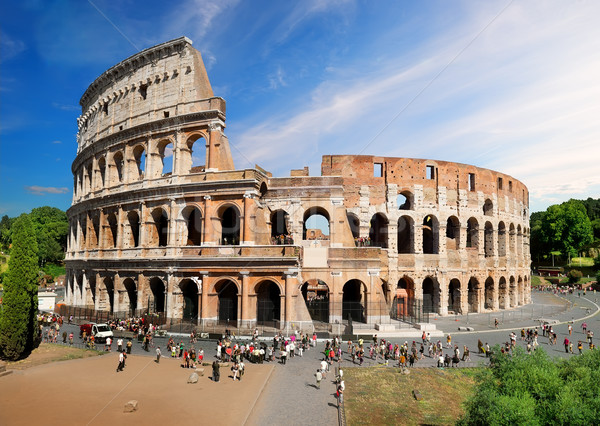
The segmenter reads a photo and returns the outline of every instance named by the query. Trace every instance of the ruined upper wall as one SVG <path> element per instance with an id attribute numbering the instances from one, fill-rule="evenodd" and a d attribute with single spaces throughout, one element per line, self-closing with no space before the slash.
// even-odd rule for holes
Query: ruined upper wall
<path id="1" fill-rule="evenodd" d="M 78 119 L 78 151 L 96 141 L 111 134 L 150 122 L 180 115 L 217 109 L 225 114 L 225 101 L 221 98 L 215 98 L 200 53 L 191 46 L 192 42 L 184 36 L 177 39 L 149 48 L 128 58 L 107 70 L 90 85 L 81 98 L 82 114 Z"/>
<path id="2" fill-rule="evenodd" d="M 508 175 L 487 169 L 465 164 L 436 160 L 350 155 L 327 155 L 322 157 L 321 176 L 340 176 L 344 178 L 344 186 L 348 188 L 357 187 L 364 185 L 380 188 L 380 196 L 384 202 L 386 185 L 393 184 L 397 185 L 399 193 L 416 185 L 422 186 L 425 202 L 430 201 L 430 204 L 436 204 L 435 199 L 438 195 L 438 188 L 442 187 L 446 188 L 447 203 L 451 204 L 459 199 L 459 193 L 474 194 L 473 198 L 476 202 L 478 192 L 492 196 L 494 193 L 499 201 L 506 199 L 523 205 L 528 208 L 529 204 L 529 196 L 527 188 L 523 183 Z"/>

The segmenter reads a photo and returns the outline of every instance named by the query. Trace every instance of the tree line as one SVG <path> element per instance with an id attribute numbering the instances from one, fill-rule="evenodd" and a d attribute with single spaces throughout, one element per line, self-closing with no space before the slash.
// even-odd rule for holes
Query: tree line
<path id="1" fill-rule="evenodd" d="M 585 200 L 572 199 L 561 204 L 552 205 L 544 211 L 532 213 L 530 219 L 531 234 L 530 238 L 532 262 L 541 263 L 548 259 L 552 253 L 560 252 L 563 256 L 578 256 L 581 252 L 593 257 L 597 256 L 600 245 L 600 199 L 589 198 Z"/>

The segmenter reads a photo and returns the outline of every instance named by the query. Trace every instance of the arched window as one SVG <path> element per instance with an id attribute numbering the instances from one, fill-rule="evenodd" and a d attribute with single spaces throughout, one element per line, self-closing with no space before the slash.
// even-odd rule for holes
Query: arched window
<path id="1" fill-rule="evenodd" d="M 485 282 L 485 301 L 484 299 L 485 306 L 484 304 L 485 309 L 493 309 L 494 307 L 495 292 L 494 289 L 494 281 L 492 277 L 488 277 Z"/>
<path id="2" fill-rule="evenodd" d="M 189 137 L 186 143 L 187 150 L 181 150 L 181 166 L 180 170 L 184 173 L 199 173 L 204 172 L 205 168 L 204 161 L 204 155 L 206 148 L 206 140 L 200 135 L 196 134 Z"/>
<path id="3" fill-rule="evenodd" d="M 513 254 L 515 253 L 516 245 L 516 235 L 515 228 L 514 224 L 511 223 L 509 227 L 509 251 L 512 255 Z"/>
<path id="4" fill-rule="evenodd" d="M 188 206 L 183 210 L 182 215 L 185 220 L 187 231 L 187 236 L 185 244 L 189 246 L 197 246 L 201 245 L 202 237 L 202 216 L 199 209 L 192 206 Z"/>
<path id="5" fill-rule="evenodd" d="M 102 157 L 98 160 L 98 164 L 99 178 L 100 176 L 99 183 L 99 187 L 103 189 L 106 185 L 106 180 L 105 182 L 106 174 L 106 161 L 104 157 Z"/>
<path id="6" fill-rule="evenodd" d="M 232 206 L 230 206 L 223 209 L 220 216 L 221 226 L 221 244 L 226 245 L 238 245 L 240 240 L 240 216 L 238 210 Z"/>
<path id="7" fill-rule="evenodd" d="M 306 210 L 304 214 L 303 231 L 303 240 L 329 240 L 330 230 L 329 222 L 330 220 L 328 212 L 324 208 L 318 207 L 313 207 Z"/>
<path id="8" fill-rule="evenodd" d="M 446 230 L 446 250 L 460 250 L 460 222 L 456 216 L 451 216 L 447 219 Z"/>
<path id="9" fill-rule="evenodd" d="M 107 233 L 105 240 L 107 244 L 105 245 L 108 247 L 117 248 L 118 226 L 118 221 L 115 213 L 111 213 L 107 217 L 108 228 L 106 229 Z"/>
<path id="10" fill-rule="evenodd" d="M 168 243 L 168 216 L 164 209 L 160 208 L 157 208 L 152 211 L 152 217 L 154 224 L 151 235 L 151 240 L 150 245 L 153 246 L 165 247 Z"/>
<path id="11" fill-rule="evenodd" d="M 484 234 L 484 247 L 485 257 L 490 257 L 494 256 L 493 237 L 493 229 L 492 225 L 489 221 L 485 223 Z"/>
<path id="12" fill-rule="evenodd" d="M 399 194 L 398 194 L 396 202 L 397 202 L 397 208 L 400 210 L 412 210 L 413 208 L 413 194 L 408 191 L 404 191 Z"/>
<path id="13" fill-rule="evenodd" d="M 167 140 L 165 141 L 161 141 L 158 146 L 158 151 L 161 161 L 161 176 L 170 176 L 173 172 L 173 143 Z"/>
<path id="14" fill-rule="evenodd" d="M 432 215 L 427 215 L 423 220 L 422 230 L 423 234 L 423 253 L 428 254 L 437 254 L 439 249 L 439 225 L 436 217 Z"/>
<path id="15" fill-rule="evenodd" d="M 92 226 L 91 228 L 90 243 L 89 247 L 97 248 L 99 244 L 100 219 L 99 215 L 97 211 L 90 212 L 90 218 Z"/>
<path id="16" fill-rule="evenodd" d="M 141 180 L 144 178 L 146 158 L 146 154 L 145 149 L 143 145 L 139 145 L 134 148 L 133 153 L 134 158 L 136 165 L 136 169 L 137 179 Z"/>
<path id="17" fill-rule="evenodd" d="M 113 161 L 115 172 L 115 178 L 112 183 L 113 185 L 119 183 L 121 183 L 123 179 L 123 155 L 121 151 L 117 151 L 113 156 Z"/>
<path id="18" fill-rule="evenodd" d="M 493 204 L 491 200 L 490 199 L 486 199 L 483 206 L 483 214 L 487 216 L 492 216 L 493 214 Z"/>
<path id="19" fill-rule="evenodd" d="M 369 237 L 371 241 L 371 245 L 377 247 L 388 248 L 388 220 L 384 215 L 380 213 L 376 213 L 372 218 L 370 222 Z"/>
<path id="20" fill-rule="evenodd" d="M 408 216 L 403 216 L 398 219 L 397 232 L 397 236 L 398 240 L 397 243 L 398 253 L 407 254 L 414 253 L 414 222 L 412 218 Z"/>
<path id="21" fill-rule="evenodd" d="M 506 228 L 505 223 L 501 221 L 498 225 L 498 256 L 501 257 L 505 257 L 506 255 Z"/>
<path id="22" fill-rule="evenodd" d="M 128 247 L 139 247 L 140 223 L 139 216 L 136 211 L 129 211 L 127 215 L 128 229 L 128 234 L 126 239 Z"/>
<path id="23" fill-rule="evenodd" d="M 289 215 L 283 210 L 277 210 L 271 213 L 271 237 L 277 240 L 276 242 L 279 243 L 279 238 L 284 239 L 289 234 L 287 226 L 287 223 L 289 219 Z"/>
<path id="24" fill-rule="evenodd" d="M 467 235 L 466 248 L 479 248 L 479 228 L 478 221 L 472 216 L 467 223 Z"/>

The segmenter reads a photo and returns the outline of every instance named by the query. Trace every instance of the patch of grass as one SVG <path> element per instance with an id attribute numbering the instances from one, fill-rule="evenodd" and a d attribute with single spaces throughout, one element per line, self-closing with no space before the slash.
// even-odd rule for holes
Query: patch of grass
<path id="1" fill-rule="evenodd" d="M 531 286 L 534 287 L 538 286 L 542 284 L 542 281 L 539 276 L 533 275 L 531 277 Z"/>
<path id="2" fill-rule="evenodd" d="M 581 267 L 593 267 L 594 265 L 594 258 L 590 257 L 573 257 L 572 259 L 571 257 L 571 262 L 569 266 L 574 268 Z"/>
<path id="3" fill-rule="evenodd" d="M 470 394 L 475 383 L 475 376 L 480 369 L 445 369 L 427 368 L 411 369 L 409 375 L 402 375 L 399 369 L 391 368 L 374 367 L 370 368 L 350 368 L 344 369 L 346 388 L 344 393 L 346 418 L 349 425 L 385 425 L 454 424 L 464 411 L 462 405 Z M 412 393 L 416 388 L 424 398 L 420 401 L 416 401 Z"/>
<path id="4" fill-rule="evenodd" d="M 64 361 L 102 355 L 106 353 L 102 351 L 90 350 L 61 345 L 57 344 L 41 343 L 39 347 L 37 348 L 26 358 L 16 361 L 7 361 L 7 368 L 17 370 L 21 370 L 32 367 L 53 362 Z"/>

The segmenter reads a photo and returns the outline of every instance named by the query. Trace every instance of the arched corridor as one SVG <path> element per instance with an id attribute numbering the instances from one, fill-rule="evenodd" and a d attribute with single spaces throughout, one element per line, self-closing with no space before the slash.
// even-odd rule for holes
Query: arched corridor
<path id="1" fill-rule="evenodd" d="M 366 286 L 359 280 L 354 279 L 345 283 L 343 288 L 342 309 L 342 318 L 345 320 L 352 318 L 352 321 L 366 323 Z"/>
<path id="2" fill-rule="evenodd" d="M 272 281 L 263 281 L 256 287 L 257 301 L 257 323 L 262 324 L 273 323 L 273 321 L 279 321 L 281 317 L 281 293 L 278 285 Z"/>

